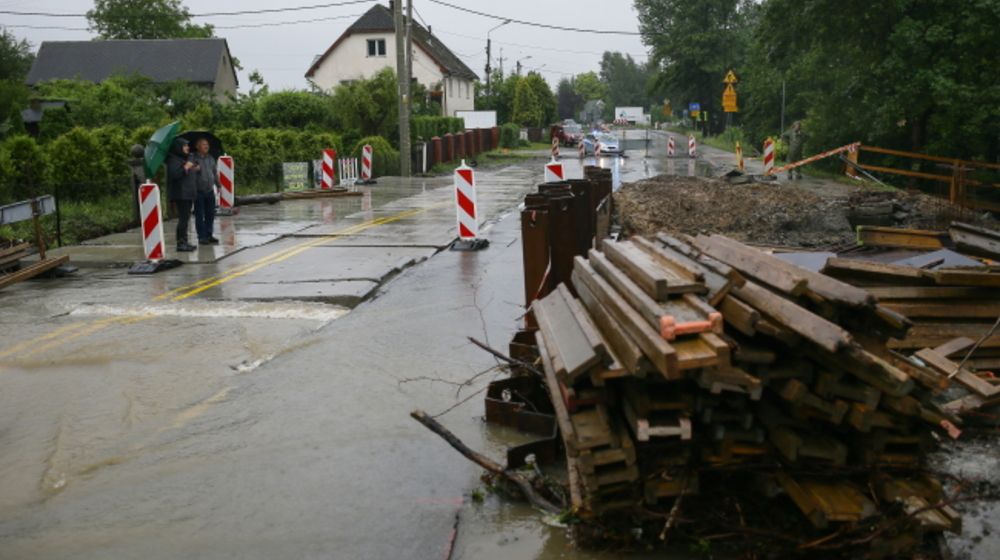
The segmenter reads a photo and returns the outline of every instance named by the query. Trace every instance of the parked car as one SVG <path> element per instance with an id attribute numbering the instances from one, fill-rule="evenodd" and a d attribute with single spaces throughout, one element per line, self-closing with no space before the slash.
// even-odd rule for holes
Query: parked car
<path id="1" fill-rule="evenodd" d="M 600 141 L 602 154 L 623 154 L 624 150 L 620 146 L 619 140 L 611 134 L 602 132 L 591 132 L 586 135 L 583 140 L 584 150 L 585 154 L 594 154 L 596 143 Z"/>
<path id="2" fill-rule="evenodd" d="M 575 146 L 583 137 L 583 130 L 579 125 L 573 124 L 556 124 L 551 127 L 550 133 L 550 137 L 558 138 L 561 145 L 566 146 Z"/>

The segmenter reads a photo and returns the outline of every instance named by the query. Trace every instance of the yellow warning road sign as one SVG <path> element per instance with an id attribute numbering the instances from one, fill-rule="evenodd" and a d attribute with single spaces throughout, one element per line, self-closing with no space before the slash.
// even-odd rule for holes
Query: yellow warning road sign
<path id="1" fill-rule="evenodd" d="M 737 103 L 737 93 L 733 87 L 732 83 L 728 83 L 722 97 L 722 103 L 724 112 L 738 112 Z"/>
<path id="2" fill-rule="evenodd" d="M 733 71 L 729 70 L 724 79 L 723 82 L 728 84 L 737 83 L 738 81 Z"/>

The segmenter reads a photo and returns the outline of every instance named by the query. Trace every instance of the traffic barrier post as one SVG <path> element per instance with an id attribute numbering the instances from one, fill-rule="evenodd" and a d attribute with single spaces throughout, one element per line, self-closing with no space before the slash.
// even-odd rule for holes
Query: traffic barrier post
<path id="1" fill-rule="evenodd" d="M 324 149 L 323 152 L 321 189 L 331 189 L 334 185 L 334 162 L 336 158 L 336 150 L 332 149 Z"/>
<path id="2" fill-rule="evenodd" d="M 220 186 L 219 195 L 219 215 L 232 215 L 234 206 L 234 162 L 232 156 L 223 155 L 218 158 L 218 181 Z"/>
<path id="3" fill-rule="evenodd" d="M 364 145 L 362 152 L 362 163 L 361 178 L 366 181 L 372 179 L 372 164 L 373 150 L 371 145 Z"/>
<path id="4" fill-rule="evenodd" d="M 772 174 L 774 165 L 774 142 L 769 137 L 764 144 L 763 169 L 764 175 L 768 175 Z"/>
<path id="5" fill-rule="evenodd" d="M 696 140 L 694 135 L 690 135 L 688 139 L 688 145 L 689 157 L 694 158 L 696 157 Z"/>
<path id="6" fill-rule="evenodd" d="M 564 165 L 553 157 L 552 161 L 546 164 L 545 163 L 544 176 L 544 182 L 547 183 L 556 182 L 565 180 Z"/>
<path id="7" fill-rule="evenodd" d="M 488 244 L 488 240 L 478 238 L 478 220 L 476 187 L 474 170 L 462 160 L 461 165 L 455 170 L 454 179 L 459 240 L 452 244 L 451 250 L 473 251 L 485 248 Z"/>
<path id="8" fill-rule="evenodd" d="M 675 139 L 672 135 L 668 138 L 667 153 L 667 157 L 671 157 L 675 156 Z"/>
<path id="9" fill-rule="evenodd" d="M 156 263 L 164 258 L 164 238 L 162 224 L 162 215 L 160 205 L 160 191 L 157 185 L 153 183 L 143 183 L 139 188 L 141 220 L 142 225 L 143 245 L 146 259 L 151 262 Z"/>

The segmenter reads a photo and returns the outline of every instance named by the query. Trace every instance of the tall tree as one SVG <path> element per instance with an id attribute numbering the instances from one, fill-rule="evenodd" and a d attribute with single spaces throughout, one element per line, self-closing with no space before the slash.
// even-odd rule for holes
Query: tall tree
<path id="1" fill-rule="evenodd" d="M 722 80 L 729 68 L 739 70 L 745 59 L 751 36 L 750 26 L 757 8 L 753 0 L 634 0 L 634 6 L 639 15 L 640 31 L 644 43 L 652 48 L 652 61 L 661 71 L 650 85 L 653 90 L 667 94 L 679 103 L 699 102 L 714 120 L 719 117 L 717 110 L 721 105 Z"/>
<path id="2" fill-rule="evenodd" d="M 0 28 L 0 80 L 14 79 L 21 80 L 26 76 L 30 69 L 34 59 L 31 43 L 24 39 L 19 40 L 5 28 Z"/>
<path id="3" fill-rule="evenodd" d="M 583 98 L 575 90 L 574 78 L 562 77 L 557 86 L 557 117 L 560 119 L 575 118 L 579 106 L 582 106 Z"/>
<path id="4" fill-rule="evenodd" d="M 604 52 L 600 65 L 600 79 L 608 88 L 607 111 L 613 111 L 614 106 L 632 106 L 649 107 L 650 99 L 647 93 L 647 86 L 650 76 L 649 66 L 636 62 L 629 54 L 623 55 L 617 52 Z"/>
<path id="5" fill-rule="evenodd" d="M 583 102 L 594 100 L 607 100 L 609 95 L 609 90 L 607 84 L 603 83 L 600 78 L 596 73 L 591 71 L 577 75 L 574 80 L 575 92 L 581 96 Z"/>
<path id="6" fill-rule="evenodd" d="M 524 127 L 534 127 L 541 126 L 541 121 L 543 117 L 543 112 L 541 102 L 528 80 L 526 78 L 517 81 L 514 97 L 513 107 L 512 122 Z"/>
<path id="7" fill-rule="evenodd" d="M 96 33 L 99 39 L 114 40 L 192 38 L 207 38 L 213 36 L 214 27 L 210 24 L 198 25 L 191 23 L 191 14 L 180 0 L 95 0 L 93 9 L 89 10 L 87 14 L 90 30 Z"/>
<path id="8" fill-rule="evenodd" d="M 381 136 L 388 139 L 395 138 L 391 131 L 398 125 L 397 99 L 398 94 L 395 70 L 391 67 L 386 67 L 371 78 L 337 86 L 333 93 L 333 103 L 335 115 L 348 127 L 358 129 L 361 137 L 374 136 Z"/>
<path id="9" fill-rule="evenodd" d="M 541 113 L 537 126 L 546 126 L 551 123 L 556 119 L 556 99 L 545 79 L 541 75 L 536 72 L 530 72 L 524 79 L 532 90 L 538 101 Z"/>

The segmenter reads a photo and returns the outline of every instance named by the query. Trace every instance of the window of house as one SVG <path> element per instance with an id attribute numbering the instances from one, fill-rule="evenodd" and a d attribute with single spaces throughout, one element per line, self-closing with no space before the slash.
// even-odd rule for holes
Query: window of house
<path id="1" fill-rule="evenodd" d="M 385 39 L 370 39 L 367 41 L 368 57 L 382 57 L 386 56 L 386 43 Z"/>

